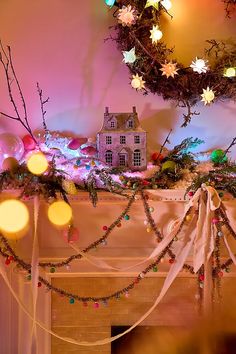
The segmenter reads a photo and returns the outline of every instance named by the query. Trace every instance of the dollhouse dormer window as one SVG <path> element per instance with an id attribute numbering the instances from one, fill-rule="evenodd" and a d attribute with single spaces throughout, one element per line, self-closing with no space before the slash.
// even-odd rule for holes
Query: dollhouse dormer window
<path id="1" fill-rule="evenodd" d="M 128 120 L 127 125 L 128 128 L 134 128 L 134 122 L 132 118 Z"/>
<path id="2" fill-rule="evenodd" d="M 112 121 L 110 123 L 110 128 L 115 128 L 115 123 L 116 122 Z"/>

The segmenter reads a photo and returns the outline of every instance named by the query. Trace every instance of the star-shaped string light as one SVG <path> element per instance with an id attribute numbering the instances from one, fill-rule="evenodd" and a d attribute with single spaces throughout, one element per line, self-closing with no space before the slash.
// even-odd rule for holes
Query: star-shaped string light
<path id="1" fill-rule="evenodd" d="M 142 76 L 139 76 L 137 73 L 136 75 L 132 75 L 131 85 L 134 89 L 139 90 L 144 89 L 145 87 L 145 82 L 142 78 Z"/>
<path id="2" fill-rule="evenodd" d="M 200 73 L 198 74 L 206 73 L 208 69 L 207 61 L 208 63 L 208 61 L 203 59 L 199 59 L 197 56 L 195 61 L 192 61 L 192 64 L 190 66 L 193 70 L 195 72 Z"/>
<path id="3" fill-rule="evenodd" d="M 162 68 L 159 70 L 162 71 L 162 76 L 166 76 L 168 78 L 170 77 L 174 78 L 175 75 L 178 75 L 178 72 L 176 72 L 180 69 L 177 69 L 177 63 L 172 63 L 172 61 L 170 62 L 165 62 L 164 64 L 160 64 L 162 65 Z"/>
<path id="4" fill-rule="evenodd" d="M 169 0 L 162 0 L 161 3 L 161 4 L 167 11 L 171 9 L 172 5 L 171 1 Z"/>
<path id="5" fill-rule="evenodd" d="M 210 104 L 214 100 L 215 96 L 214 91 L 208 87 L 206 88 L 208 89 L 203 89 L 203 94 L 201 94 L 202 100 L 200 101 L 204 102 L 205 105 Z"/>
<path id="6" fill-rule="evenodd" d="M 151 34 L 150 37 L 152 40 L 152 44 L 155 44 L 162 38 L 163 34 L 159 28 L 158 25 L 153 25 L 152 29 L 150 31 Z"/>
<path id="7" fill-rule="evenodd" d="M 153 6 L 157 11 L 159 8 L 159 4 L 160 0 L 147 0 L 145 7 L 146 8 L 151 7 L 149 6 Z"/>
<path id="8" fill-rule="evenodd" d="M 230 68 L 225 68 L 224 73 L 224 77 L 230 78 L 235 77 L 236 77 L 236 67 L 228 67 Z"/>
<path id="9" fill-rule="evenodd" d="M 134 47 L 129 51 L 125 51 L 121 52 L 123 53 L 123 62 L 127 64 L 128 63 L 132 64 L 133 63 L 136 61 L 137 57 L 135 53 L 135 47 Z"/>
<path id="10" fill-rule="evenodd" d="M 135 8 L 134 8 L 130 5 L 126 6 L 122 6 L 121 10 L 120 8 L 117 17 L 118 18 L 118 22 L 122 24 L 122 26 L 126 26 L 130 27 L 130 26 L 135 24 L 137 19 L 137 12 Z"/>

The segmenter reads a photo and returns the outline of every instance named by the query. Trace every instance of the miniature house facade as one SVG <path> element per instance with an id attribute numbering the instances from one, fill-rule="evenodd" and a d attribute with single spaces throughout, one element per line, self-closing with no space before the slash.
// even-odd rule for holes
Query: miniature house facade
<path id="1" fill-rule="evenodd" d="M 97 134 L 97 142 L 98 158 L 103 161 L 108 165 L 112 167 L 126 167 L 133 171 L 146 169 L 147 165 L 146 150 L 146 132 L 141 128 L 135 106 L 132 113 L 109 113 L 108 107 L 106 107 L 104 115 L 104 120 L 102 128 Z"/>

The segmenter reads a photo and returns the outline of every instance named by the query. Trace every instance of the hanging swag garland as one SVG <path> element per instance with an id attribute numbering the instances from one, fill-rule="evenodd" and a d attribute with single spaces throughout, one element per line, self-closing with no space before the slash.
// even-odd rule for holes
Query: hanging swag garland
<path id="1" fill-rule="evenodd" d="M 131 87 L 146 94 L 150 92 L 161 96 L 166 100 L 176 100 L 177 106 L 186 108 L 187 112 L 183 115 L 184 119 L 182 126 L 187 126 L 193 116 L 200 114 L 193 110 L 193 106 L 201 100 L 206 106 L 215 101 L 229 99 L 236 100 L 236 42 L 220 41 L 213 39 L 206 41 L 208 46 L 205 50 L 205 58 L 195 57 L 188 68 L 176 60 L 170 60 L 170 55 L 174 53 L 174 48 L 168 48 L 162 38 L 163 34 L 161 30 L 160 23 L 161 18 L 165 12 L 172 18 L 172 16 L 169 12 L 172 3 L 168 0 L 120 0 L 113 3 L 117 7 L 114 13 L 118 23 L 115 27 L 117 35 L 115 39 L 112 35 L 111 38 L 117 42 L 118 48 L 122 52 L 124 57 L 123 62 L 126 63 L 131 73 Z M 230 17 L 236 5 L 235 0 L 224 1 L 225 5 L 226 17 Z"/>

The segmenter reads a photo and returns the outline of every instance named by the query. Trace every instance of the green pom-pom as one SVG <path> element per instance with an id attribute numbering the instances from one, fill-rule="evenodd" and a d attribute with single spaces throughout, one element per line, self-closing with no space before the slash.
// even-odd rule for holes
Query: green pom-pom
<path id="1" fill-rule="evenodd" d="M 216 164 L 219 164 L 227 162 L 228 159 L 226 155 L 225 156 L 225 152 L 221 149 L 217 149 L 212 152 L 210 157 L 212 162 Z"/>
<path id="2" fill-rule="evenodd" d="M 70 304 L 74 304 L 75 302 L 74 298 L 70 298 L 69 302 Z"/>
<path id="3" fill-rule="evenodd" d="M 166 171 L 175 172 L 176 163 L 173 161 L 169 160 L 165 162 L 162 165 L 162 172 Z"/>
<path id="4" fill-rule="evenodd" d="M 130 218 L 130 216 L 126 214 L 124 217 L 124 219 L 128 221 Z"/>
<path id="5" fill-rule="evenodd" d="M 55 267 L 51 267 L 50 269 L 50 273 L 55 273 L 56 270 Z"/>

